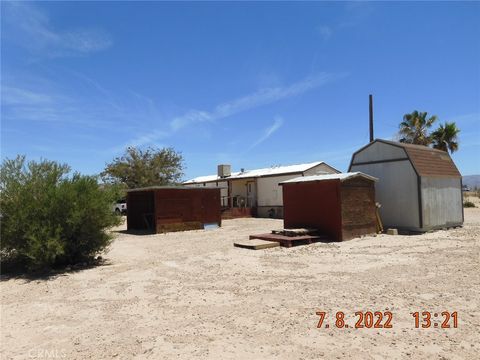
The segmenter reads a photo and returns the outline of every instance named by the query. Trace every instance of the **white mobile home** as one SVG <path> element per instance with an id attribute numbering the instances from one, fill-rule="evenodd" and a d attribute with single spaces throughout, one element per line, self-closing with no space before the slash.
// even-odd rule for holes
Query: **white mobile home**
<path id="1" fill-rule="evenodd" d="M 261 217 L 268 217 L 283 218 L 283 200 L 282 189 L 279 183 L 296 177 L 321 174 L 338 173 L 339 171 L 324 162 L 315 162 L 313 163 L 273 167 L 253 170 L 243 170 L 232 173 L 230 165 L 219 165 L 217 175 L 203 176 L 192 179 L 184 182 L 183 185 L 192 186 L 217 187 L 221 187 L 222 207 L 229 210 L 225 211 L 233 216 L 250 215 Z"/>
<path id="2" fill-rule="evenodd" d="M 376 185 L 376 200 L 381 203 L 380 214 L 385 227 L 392 227 L 404 230 L 424 232 L 429 230 L 463 225 L 462 177 L 448 153 L 440 150 L 430 148 L 426 146 L 401 143 L 377 139 L 359 150 L 353 154 L 349 171 L 359 171 L 380 179 Z"/>

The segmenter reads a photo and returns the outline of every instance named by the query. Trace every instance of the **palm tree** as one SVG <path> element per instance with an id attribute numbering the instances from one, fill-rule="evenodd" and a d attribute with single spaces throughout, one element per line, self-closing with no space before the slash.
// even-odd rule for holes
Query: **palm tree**
<path id="1" fill-rule="evenodd" d="M 400 142 L 423 145 L 427 146 L 431 143 L 431 139 L 428 134 L 428 130 L 438 118 L 434 115 L 427 119 L 427 112 L 419 112 L 415 110 L 410 114 L 404 114 L 403 120 L 400 124 L 400 128 L 399 132 L 400 136 Z"/>
<path id="2" fill-rule="evenodd" d="M 460 131 L 456 126 L 455 122 L 445 122 L 445 124 L 441 124 L 438 129 L 431 134 L 432 139 L 434 148 L 442 150 L 446 152 L 450 151 L 452 153 L 458 150 L 459 146 L 458 144 L 458 140 L 457 136 Z"/>

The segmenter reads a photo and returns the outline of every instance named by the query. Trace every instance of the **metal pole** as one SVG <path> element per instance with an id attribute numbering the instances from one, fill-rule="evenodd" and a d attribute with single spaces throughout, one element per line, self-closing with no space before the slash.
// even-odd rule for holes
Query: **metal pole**
<path id="1" fill-rule="evenodd" d="M 369 96 L 369 124 L 370 138 L 370 142 L 372 142 L 374 141 L 374 137 L 373 118 L 373 97 L 371 93 Z"/>

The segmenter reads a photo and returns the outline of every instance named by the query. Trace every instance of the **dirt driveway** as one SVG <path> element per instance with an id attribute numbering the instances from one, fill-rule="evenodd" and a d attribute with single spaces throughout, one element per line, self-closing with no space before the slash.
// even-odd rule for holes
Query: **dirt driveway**
<path id="1" fill-rule="evenodd" d="M 106 256 L 107 265 L 58 275 L 46 280 L 4 279 L 1 283 L 1 359 L 18 358 L 94 359 L 105 358 L 191 359 L 196 358 L 240 359 L 280 359 L 361 358 L 368 359 L 423 358 L 474 359 L 480 352 L 480 209 L 466 209 L 466 223 L 464 228 L 415 236 L 388 236 L 366 237 L 346 242 L 252 251 L 233 247 L 232 243 L 249 235 L 282 227 L 282 221 L 265 219 L 241 219 L 226 221 L 221 229 L 210 231 L 195 231 L 162 235 L 138 236 L 120 233 Z M 392 328 L 355 328 L 355 311 L 390 311 L 393 315 Z M 458 312 L 458 328 L 434 328 L 433 313 Z M 411 312 L 432 311 L 432 327 L 416 329 Z M 337 311 L 344 311 L 347 328 L 336 328 L 334 316 Z M 321 328 L 317 328 L 317 310 L 328 314 Z"/>

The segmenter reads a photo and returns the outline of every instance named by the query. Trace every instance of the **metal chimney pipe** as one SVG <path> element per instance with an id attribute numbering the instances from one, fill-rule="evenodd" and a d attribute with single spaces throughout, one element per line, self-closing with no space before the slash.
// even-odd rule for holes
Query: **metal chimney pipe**
<path id="1" fill-rule="evenodd" d="M 373 117 L 373 97 L 371 93 L 369 96 L 369 124 L 370 138 L 370 142 L 373 142 L 374 140 L 374 136 Z"/>

